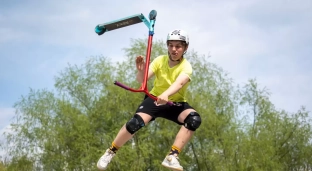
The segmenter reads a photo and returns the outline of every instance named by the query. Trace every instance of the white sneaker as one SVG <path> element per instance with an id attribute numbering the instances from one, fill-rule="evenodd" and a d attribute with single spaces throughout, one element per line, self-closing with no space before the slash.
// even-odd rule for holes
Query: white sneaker
<path id="1" fill-rule="evenodd" d="M 183 167 L 180 164 L 178 160 L 179 158 L 177 156 L 173 155 L 169 155 L 163 160 L 162 164 L 163 166 L 171 169 L 175 171 L 183 171 Z"/>
<path id="2" fill-rule="evenodd" d="M 97 164 L 97 168 L 100 170 L 105 170 L 110 162 L 111 162 L 112 159 L 115 155 L 115 153 L 109 149 L 107 149 L 103 156 L 100 156 L 102 157 L 98 160 Z"/>

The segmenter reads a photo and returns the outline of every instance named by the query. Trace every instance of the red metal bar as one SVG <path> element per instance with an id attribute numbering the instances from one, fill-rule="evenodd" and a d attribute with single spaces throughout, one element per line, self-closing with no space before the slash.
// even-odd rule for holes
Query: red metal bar
<path id="1" fill-rule="evenodd" d="M 157 99 L 158 98 L 152 95 L 148 92 L 148 88 L 147 83 L 150 60 L 152 44 L 153 35 L 151 33 L 148 38 L 148 43 L 146 53 L 146 59 L 144 75 L 144 79 L 140 88 L 138 89 L 134 89 L 123 84 L 119 82 L 115 81 L 115 83 L 114 84 L 132 92 L 143 92 L 151 98 L 156 101 Z M 174 105 L 174 103 L 169 101 L 168 104 L 170 105 Z"/>
<path id="2" fill-rule="evenodd" d="M 152 44 L 153 35 L 151 35 L 153 34 L 149 35 L 148 39 L 148 43 L 146 53 L 146 57 L 145 70 L 144 79 L 142 85 L 142 87 L 140 87 L 146 91 L 148 91 L 147 82 L 148 77 L 148 73 L 150 61 L 151 52 Z"/>

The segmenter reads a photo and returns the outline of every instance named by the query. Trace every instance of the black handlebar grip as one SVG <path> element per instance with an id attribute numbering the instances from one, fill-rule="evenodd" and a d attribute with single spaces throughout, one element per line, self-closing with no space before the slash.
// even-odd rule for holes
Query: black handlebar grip
<path id="1" fill-rule="evenodd" d="M 152 10 L 149 14 L 149 19 L 151 20 L 155 20 L 157 15 L 157 11 L 156 10 Z"/>

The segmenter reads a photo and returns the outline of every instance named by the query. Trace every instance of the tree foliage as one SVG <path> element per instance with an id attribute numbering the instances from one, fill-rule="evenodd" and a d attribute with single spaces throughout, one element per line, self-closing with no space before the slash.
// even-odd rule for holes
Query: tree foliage
<path id="1" fill-rule="evenodd" d="M 55 90 L 30 90 L 28 94 L 23 96 L 15 104 L 16 113 L 15 120 L 11 125 L 12 132 L 6 133 L 7 144 L 1 147 L 6 150 L 9 157 L 9 161 L 0 163 L 0 170 L 49 170 L 54 171 L 61 170 L 80 171 L 96 170 L 96 162 L 103 153 L 110 145 L 122 125 L 130 119 L 143 98 L 144 94 L 130 92 L 112 84 L 116 80 L 134 88 L 140 88 L 134 77 L 136 73 L 134 60 L 137 55 L 145 55 L 147 39 L 134 39 L 129 48 L 125 48 L 125 60 L 113 64 L 110 58 L 101 56 L 88 58 L 82 66 L 69 65 L 55 77 Z M 184 56 L 192 63 L 194 72 L 188 95 L 189 103 L 202 115 L 202 124 L 180 155 L 181 163 L 187 171 L 246 170 L 250 171 L 265 170 L 304 170 L 312 169 L 311 123 L 307 111 L 303 108 L 294 113 L 276 109 L 270 100 L 268 90 L 260 88 L 255 79 L 250 80 L 243 86 L 236 85 L 226 72 L 216 65 L 208 61 L 209 56 L 200 55 L 191 50 Z M 107 170 L 146 170 L 150 171 L 165 170 L 160 164 L 168 152 L 178 130 L 179 126 L 167 120 L 157 119 L 142 129 L 127 143 L 120 149 Z M 154 40 L 152 51 L 152 59 L 159 55 L 166 54 L 166 46 L 161 40 Z M 151 90 L 153 80 L 147 84 Z"/>

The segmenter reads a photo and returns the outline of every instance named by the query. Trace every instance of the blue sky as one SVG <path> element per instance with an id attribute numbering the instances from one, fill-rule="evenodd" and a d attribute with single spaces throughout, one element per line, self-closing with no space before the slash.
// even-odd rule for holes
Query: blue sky
<path id="1" fill-rule="evenodd" d="M 277 108 L 295 112 L 303 105 L 312 111 L 312 21 L 312 0 L 299 0 L 295 1 L 285 0 L 252 0 L 248 1 L 242 0 L 232 1 L 228 0 L 213 1 L 209 0 L 185 1 L 147 1 L 139 0 L 127 1 L 123 0 L 107 1 L 94 0 L 44 1 L 27 0 L 21 1 L 0 1 L 0 133 L 7 129 L 14 112 L 13 105 L 21 95 L 25 95 L 29 92 L 29 88 L 40 89 L 46 88 L 53 89 L 54 78 L 68 63 L 75 64 L 82 64 L 88 56 L 102 55 L 110 57 L 117 61 L 123 59 L 123 53 L 121 49 L 128 46 L 131 38 L 145 38 L 147 34 L 146 26 L 142 24 L 132 26 L 99 36 L 94 33 L 94 27 L 98 24 L 135 14 L 142 13 L 146 16 L 154 8 L 158 13 L 155 29 L 155 39 L 165 39 L 167 32 L 173 29 L 180 28 L 190 32 L 190 47 L 201 54 L 211 54 L 210 61 L 216 63 L 229 73 L 238 85 L 246 83 L 249 78 L 256 78 L 261 86 L 266 86 L 272 94 L 271 99 Z"/>

